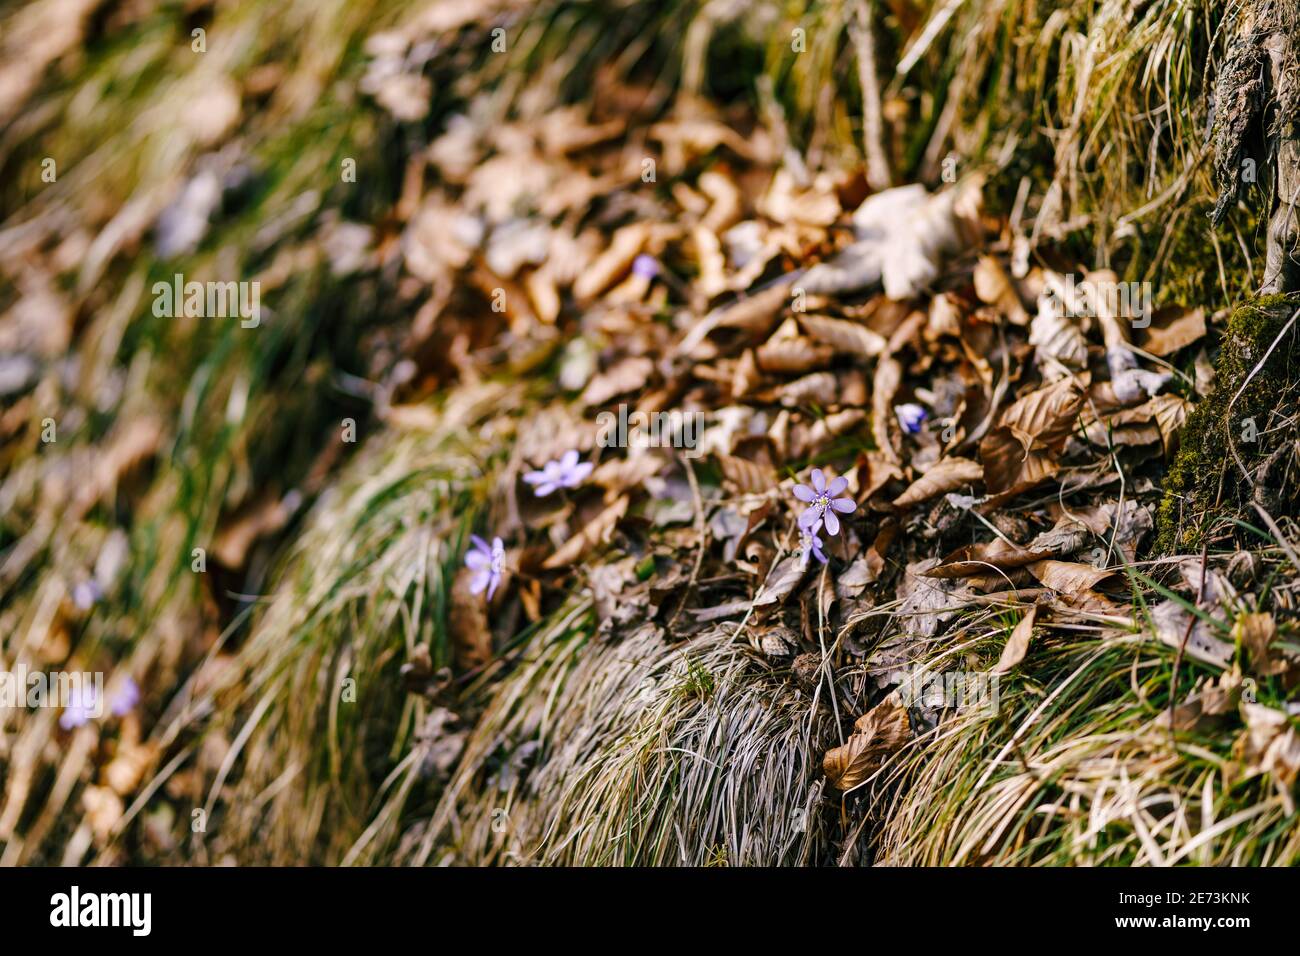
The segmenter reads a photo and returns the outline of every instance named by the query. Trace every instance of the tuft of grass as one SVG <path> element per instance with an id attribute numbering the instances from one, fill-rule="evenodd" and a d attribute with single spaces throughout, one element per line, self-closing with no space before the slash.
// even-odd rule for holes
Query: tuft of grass
<path id="1" fill-rule="evenodd" d="M 483 865 L 783 865 L 828 862 L 833 828 L 818 811 L 820 759 L 834 725 L 734 638 L 734 627 L 720 627 L 692 639 L 688 648 L 666 643 L 649 627 L 616 644 L 592 644 L 589 601 L 569 604 L 525 646 L 509 671 L 478 690 L 486 698 L 483 713 L 470 735 L 462 762 L 427 826 L 422 820 L 411 861 Z"/>

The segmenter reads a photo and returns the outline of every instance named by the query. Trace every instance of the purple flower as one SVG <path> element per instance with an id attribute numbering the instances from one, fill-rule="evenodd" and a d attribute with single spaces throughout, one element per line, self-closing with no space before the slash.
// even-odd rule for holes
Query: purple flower
<path id="1" fill-rule="evenodd" d="M 810 474 L 811 486 L 795 484 L 793 491 L 796 498 L 810 505 L 800 516 L 797 522 L 800 528 L 814 534 L 823 521 L 829 535 L 839 534 L 840 522 L 837 513 L 850 514 L 856 510 L 856 503 L 849 497 L 838 497 L 847 488 L 848 482 L 845 477 L 837 477 L 828 485 L 822 470 L 814 468 Z"/>
<path id="2" fill-rule="evenodd" d="M 67 702 L 59 721 L 60 726 L 65 730 L 71 730 L 81 726 L 99 715 L 100 709 L 96 687 L 76 683 L 69 690 Z"/>
<path id="3" fill-rule="evenodd" d="M 594 466 L 591 462 L 579 462 L 579 453 L 575 450 L 569 450 L 562 458 L 547 463 L 541 470 L 528 472 L 524 476 L 524 481 L 535 486 L 535 496 L 540 497 L 547 496 L 558 488 L 576 488 L 592 473 Z"/>
<path id="4" fill-rule="evenodd" d="M 659 272 L 659 263 L 654 257 L 647 254 L 641 254 L 637 256 L 632 265 L 631 271 L 637 277 L 649 280 L 655 278 Z"/>
<path id="5" fill-rule="evenodd" d="M 920 405 L 913 403 L 906 403 L 895 406 L 895 412 L 902 430 L 910 434 L 917 434 L 928 417 L 926 410 Z"/>
<path id="6" fill-rule="evenodd" d="M 471 535 L 472 547 L 465 557 L 465 565 L 474 572 L 470 584 L 471 593 L 478 595 L 486 589 L 488 600 L 492 598 L 503 573 L 505 556 L 502 538 L 495 537 L 490 547 L 484 540 L 476 535 Z"/>
<path id="7" fill-rule="evenodd" d="M 95 579 L 88 579 L 75 585 L 72 592 L 72 599 L 78 610 L 87 611 L 103 597 L 103 590 Z"/>
<path id="8" fill-rule="evenodd" d="M 131 710 L 138 704 L 140 697 L 139 687 L 133 679 L 127 676 L 122 685 L 112 697 L 110 703 L 110 710 L 114 715 L 119 717 L 123 716 Z"/>
<path id="9" fill-rule="evenodd" d="M 825 564 L 828 559 L 822 550 L 822 541 L 816 533 L 817 528 L 801 530 L 801 549 L 800 568 L 807 568 L 810 556 L 815 557 L 820 563 Z"/>

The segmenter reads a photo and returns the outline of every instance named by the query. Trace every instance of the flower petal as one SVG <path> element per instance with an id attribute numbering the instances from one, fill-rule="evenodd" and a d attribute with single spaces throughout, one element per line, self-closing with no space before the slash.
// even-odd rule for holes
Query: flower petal
<path id="1" fill-rule="evenodd" d="M 537 471 L 531 471 L 524 474 L 523 479 L 527 483 L 535 485 L 546 480 L 548 475 L 543 471 L 539 470 Z"/>
<path id="2" fill-rule="evenodd" d="M 841 476 L 832 480 L 827 486 L 826 493 L 833 498 L 837 497 L 843 493 L 848 486 L 848 478 Z"/>
<path id="3" fill-rule="evenodd" d="M 803 484 L 796 484 L 793 488 L 793 494 L 798 500 L 809 503 L 815 500 L 817 496 L 813 489 Z"/>
<path id="4" fill-rule="evenodd" d="M 851 498 L 839 498 L 831 501 L 830 505 L 832 509 L 843 514 L 850 514 L 856 511 L 857 505 Z"/>
<path id="5" fill-rule="evenodd" d="M 548 479 L 545 483 L 538 485 L 535 490 L 535 497 L 543 497 L 547 496 L 556 490 L 558 486 L 554 481 Z"/>
<path id="6" fill-rule="evenodd" d="M 474 550 L 468 552 L 465 556 L 465 565 L 473 570 L 478 570 L 488 566 L 490 562 L 490 556 L 481 551 Z"/>
<path id="7" fill-rule="evenodd" d="M 492 576 L 490 570 L 485 568 L 478 571 L 472 577 L 469 585 L 471 593 L 476 595 L 482 593 L 487 587 Z"/>
<path id="8" fill-rule="evenodd" d="M 568 487 L 576 487 L 582 483 L 591 473 L 594 468 L 594 463 L 590 462 L 582 462 L 569 469 L 567 476 L 567 483 Z"/>
<path id="9" fill-rule="evenodd" d="M 821 469 L 814 468 L 811 473 L 811 482 L 814 489 L 818 494 L 824 493 L 826 489 L 826 482 L 824 474 Z"/>
<path id="10" fill-rule="evenodd" d="M 825 512 L 824 519 L 827 532 L 831 535 L 837 535 L 840 529 L 840 522 L 834 511 L 829 509 Z"/>
<path id="11" fill-rule="evenodd" d="M 498 574 L 492 574 L 490 577 L 490 584 L 487 593 L 487 599 L 490 601 L 494 595 L 502 577 Z"/>
<path id="12" fill-rule="evenodd" d="M 821 509 L 817 508 L 808 508 L 798 518 L 798 526 L 805 529 L 811 528 L 817 522 L 821 520 Z"/>
<path id="13" fill-rule="evenodd" d="M 579 455 L 577 449 L 570 449 L 564 453 L 560 460 L 561 468 L 567 471 L 573 468 L 578 463 Z"/>
<path id="14" fill-rule="evenodd" d="M 471 542 L 475 549 L 482 551 L 486 554 L 489 550 L 487 542 L 483 539 L 475 534 L 471 534 Z"/>

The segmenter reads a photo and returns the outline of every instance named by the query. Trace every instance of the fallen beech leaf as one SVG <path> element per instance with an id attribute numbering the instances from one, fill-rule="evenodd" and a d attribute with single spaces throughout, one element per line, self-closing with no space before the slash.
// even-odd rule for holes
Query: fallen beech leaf
<path id="1" fill-rule="evenodd" d="M 1078 379 L 1068 379 L 1030 393 L 1008 407 L 1001 415 L 998 426 L 990 431 L 980 442 L 980 458 L 984 466 L 985 483 L 991 494 L 1014 493 L 1028 489 L 1056 473 L 1058 466 L 1051 456 L 1060 451 L 1070 434 L 1083 400 Z"/>
<path id="2" fill-rule="evenodd" d="M 1011 633 L 996 665 L 992 670 L 995 675 L 1008 672 L 1022 661 L 1026 655 L 1032 637 L 1038 606 L 1031 605 Z"/>
<path id="3" fill-rule="evenodd" d="M 996 307 L 1014 324 L 1021 326 L 1026 325 L 1029 319 L 1017 292 L 1006 275 L 997 259 L 991 256 L 985 255 L 980 258 L 975 268 L 973 277 L 976 294 L 983 302 Z"/>
<path id="4" fill-rule="evenodd" d="M 807 570 L 800 558 L 792 556 L 783 559 L 769 574 L 763 592 L 754 602 L 754 606 L 761 607 L 784 601 L 803 578 Z"/>
<path id="5" fill-rule="evenodd" d="M 894 398 L 901 382 L 902 365 L 890 356 L 879 361 L 875 372 L 872 395 L 872 432 L 880 454 L 887 460 L 895 465 L 900 464 L 896 417 L 893 412 Z"/>
<path id="6" fill-rule="evenodd" d="M 593 548 L 605 541 L 619 519 L 623 517 L 628 507 L 629 499 L 625 494 L 602 511 L 585 527 L 567 541 L 552 555 L 541 564 L 543 570 L 553 570 L 573 563 Z"/>
<path id="7" fill-rule="evenodd" d="M 1087 564 L 1048 559 L 1034 562 L 1027 565 L 1028 569 L 1045 587 L 1072 596 L 1091 590 L 1100 581 L 1114 574 L 1114 570 L 1100 569 Z"/>
<path id="8" fill-rule="evenodd" d="M 836 403 L 838 396 L 838 380 L 832 372 L 815 372 L 788 383 L 777 390 L 782 406 L 795 407 L 811 404 L 815 404 L 825 407 Z"/>
<path id="9" fill-rule="evenodd" d="M 1203 338 L 1206 333 L 1205 313 L 1203 308 L 1186 309 L 1176 307 L 1157 311 L 1151 319 L 1151 324 L 1140 347 L 1146 352 L 1159 357 L 1165 357 Z"/>
<path id="10" fill-rule="evenodd" d="M 799 324 L 813 337 L 840 352 L 868 357 L 875 357 L 883 354 L 888 342 L 883 336 L 860 324 L 845 320 L 816 315 L 803 314 L 798 317 Z"/>
<path id="11" fill-rule="evenodd" d="M 1247 653 L 1251 671 L 1258 676 L 1273 676 L 1286 672 L 1291 666 L 1290 661 L 1272 646 L 1277 634 L 1276 624 L 1269 613 L 1247 613 L 1238 618 L 1234 625 L 1234 635 L 1245 649 Z"/>
<path id="12" fill-rule="evenodd" d="M 601 406 L 616 396 L 637 390 L 644 386 L 655 369 L 652 359 L 642 356 L 634 356 L 623 359 L 605 371 L 596 375 L 588 384 L 580 399 L 583 404 L 590 406 Z"/>
<path id="13" fill-rule="evenodd" d="M 864 782 L 879 768 L 886 758 L 904 744 L 911 733 L 907 711 L 898 692 L 895 691 L 855 722 L 855 731 L 844 745 L 828 750 L 823 759 L 823 768 L 831 784 L 842 791 L 848 791 Z"/>
<path id="14" fill-rule="evenodd" d="M 752 494 L 763 494 L 773 489 L 776 484 L 776 477 L 770 468 L 743 458 L 719 453 L 716 457 L 723 473 L 724 479 L 741 493 Z"/>
<path id="15" fill-rule="evenodd" d="M 935 567 L 924 572 L 925 577 L 944 579 L 975 576 L 985 574 L 995 569 L 1004 571 L 1025 566 L 1052 557 L 1052 552 L 1025 549 L 998 538 L 990 542 L 963 546 L 947 556 Z"/>
<path id="16" fill-rule="evenodd" d="M 942 459 L 917 479 L 900 495 L 893 501 L 894 507 L 907 507 L 927 501 L 941 494 L 952 491 L 982 479 L 983 475 L 983 465 L 962 457 L 948 457 Z"/>
<path id="17" fill-rule="evenodd" d="M 651 234 L 651 225 L 638 222 L 624 227 L 615 232 L 607 249 L 578 276 L 572 287 L 573 295 L 580 301 L 591 300 L 609 288 L 627 273 L 636 257 L 643 249 Z"/>
<path id="18" fill-rule="evenodd" d="M 483 594 L 474 595 L 469 588 L 474 573 L 468 568 L 460 568 L 454 577 L 448 619 L 448 628 L 455 664 L 459 670 L 466 671 L 487 663 L 492 657 L 492 638 L 487 613 L 487 604 Z"/>
<path id="19" fill-rule="evenodd" d="M 800 374 L 828 364 L 833 354 L 832 349 L 823 345 L 817 345 L 805 339 L 784 339 L 770 341 L 758 347 L 756 353 L 758 364 L 763 371 L 771 373 Z"/>

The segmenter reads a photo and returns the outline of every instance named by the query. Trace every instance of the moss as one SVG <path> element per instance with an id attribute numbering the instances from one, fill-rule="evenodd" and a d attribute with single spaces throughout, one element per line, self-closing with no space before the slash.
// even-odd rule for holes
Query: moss
<path id="1" fill-rule="evenodd" d="M 1251 470 L 1272 451 L 1277 442 L 1250 439 L 1251 432 L 1261 436 L 1268 428 L 1271 413 L 1281 405 L 1284 395 L 1300 384 L 1300 370 L 1290 345 L 1280 344 L 1244 390 L 1242 386 L 1288 320 L 1294 303 L 1283 294 L 1254 299 L 1238 307 L 1229 319 L 1217 360 L 1214 392 L 1190 415 L 1177 453 L 1165 481 L 1165 495 L 1159 507 L 1157 549 L 1163 553 L 1198 548 L 1219 518 L 1228 517 L 1246 506 L 1250 492 L 1236 459 Z"/>

